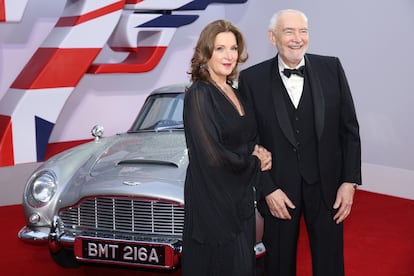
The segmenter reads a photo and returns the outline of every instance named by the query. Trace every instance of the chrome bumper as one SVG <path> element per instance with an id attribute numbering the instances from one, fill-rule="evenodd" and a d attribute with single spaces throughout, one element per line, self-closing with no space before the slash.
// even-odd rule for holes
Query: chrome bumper
<path id="1" fill-rule="evenodd" d="M 48 233 L 46 232 L 41 231 L 37 230 L 34 230 L 26 226 L 24 226 L 18 233 L 18 238 L 26 242 L 33 243 L 46 243 L 48 240 Z M 47 231 L 49 231 L 49 228 L 47 228 Z"/>
<path id="2" fill-rule="evenodd" d="M 72 247 L 75 242 L 75 239 L 80 238 L 99 239 L 110 239 L 119 241 L 124 242 L 138 242 L 158 244 L 167 244 L 170 246 L 172 246 L 177 253 L 181 253 L 182 249 L 181 242 L 181 237 L 161 236 L 146 235 L 142 234 L 119 233 L 98 232 L 94 230 L 87 231 L 89 230 L 77 231 L 69 232 L 64 230 L 59 217 L 55 216 L 53 219 L 49 234 L 47 238 L 49 246 L 50 252 L 56 252 L 65 247 Z"/>
<path id="3" fill-rule="evenodd" d="M 63 248 L 73 248 L 76 238 L 80 237 L 84 237 L 100 239 L 105 238 L 111 238 L 125 242 L 138 240 L 146 243 L 163 244 L 168 244 L 173 247 L 176 253 L 181 254 L 182 250 L 181 240 L 176 237 L 158 237 L 138 235 L 110 234 L 110 236 L 97 233 L 98 232 L 89 232 L 85 231 L 76 233 L 75 232 L 68 234 L 61 230 L 62 229 L 59 217 L 55 216 L 53 220 L 51 228 L 45 227 L 44 229 L 34 230 L 26 226 L 19 231 L 18 236 L 22 241 L 33 243 L 48 243 L 51 252 L 57 252 Z M 256 258 L 260 258 L 265 254 L 266 250 L 262 242 L 255 244 Z"/>

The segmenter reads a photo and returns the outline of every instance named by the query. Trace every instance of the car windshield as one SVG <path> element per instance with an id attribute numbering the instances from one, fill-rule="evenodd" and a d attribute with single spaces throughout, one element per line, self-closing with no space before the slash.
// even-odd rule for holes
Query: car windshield
<path id="1" fill-rule="evenodd" d="M 184 93 L 167 93 L 165 94 L 154 94 L 149 96 L 145 102 L 137 118 L 129 132 L 133 132 L 147 130 L 153 130 L 157 131 L 162 130 L 179 129 L 183 129 L 183 113 Z"/>

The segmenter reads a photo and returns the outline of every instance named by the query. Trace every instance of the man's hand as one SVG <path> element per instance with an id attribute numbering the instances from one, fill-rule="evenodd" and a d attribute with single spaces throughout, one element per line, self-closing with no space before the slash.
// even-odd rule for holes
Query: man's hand
<path id="1" fill-rule="evenodd" d="M 266 196 L 265 199 L 272 215 L 280 219 L 285 219 L 290 220 L 291 216 L 287 208 L 288 207 L 293 209 L 296 207 L 295 206 L 287 196 L 281 189 L 278 189 Z"/>
<path id="2" fill-rule="evenodd" d="M 342 183 L 337 192 L 337 194 L 335 202 L 333 208 L 336 209 L 340 208 L 339 209 L 333 219 L 335 220 L 337 224 L 343 222 L 346 218 L 350 214 L 353 202 L 353 199 L 355 191 L 354 184 L 352 183 L 345 182 L 343 183 Z"/>
<path id="3" fill-rule="evenodd" d="M 266 171 L 271 169 L 272 167 L 272 156 L 270 152 L 267 149 L 260 145 L 255 145 L 254 152 L 253 150 L 252 154 L 258 157 L 261 163 L 261 171 Z"/>

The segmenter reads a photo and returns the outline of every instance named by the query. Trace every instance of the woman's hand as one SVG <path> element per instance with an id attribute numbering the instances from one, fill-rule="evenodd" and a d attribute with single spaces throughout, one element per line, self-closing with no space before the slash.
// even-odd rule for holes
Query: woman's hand
<path id="1" fill-rule="evenodd" d="M 272 158 L 271 154 L 267 149 L 262 146 L 258 145 L 255 145 L 255 147 L 252 153 L 254 155 L 259 158 L 259 159 L 261 163 L 261 171 L 263 171 L 270 170 L 272 167 Z"/>

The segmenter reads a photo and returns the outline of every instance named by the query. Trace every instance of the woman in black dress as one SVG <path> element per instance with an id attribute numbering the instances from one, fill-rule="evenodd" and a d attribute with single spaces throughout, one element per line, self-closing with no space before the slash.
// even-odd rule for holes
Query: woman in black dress
<path id="1" fill-rule="evenodd" d="M 183 239 L 182 276 L 220 275 L 225 276 L 253 276 L 255 267 L 255 217 L 253 188 L 256 184 L 260 172 L 271 169 L 271 157 L 269 152 L 257 144 L 257 133 L 253 114 L 249 104 L 238 95 L 233 83 L 238 74 L 237 65 L 247 59 L 243 37 L 240 31 L 228 21 L 218 20 L 207 25 L 201 33 L 191 61 L 191 73 L 192 84 L 186 92 L 184 106 L 184 125 L 189 157 L 189 162 L 185 184 L 185 219 Z"/>

